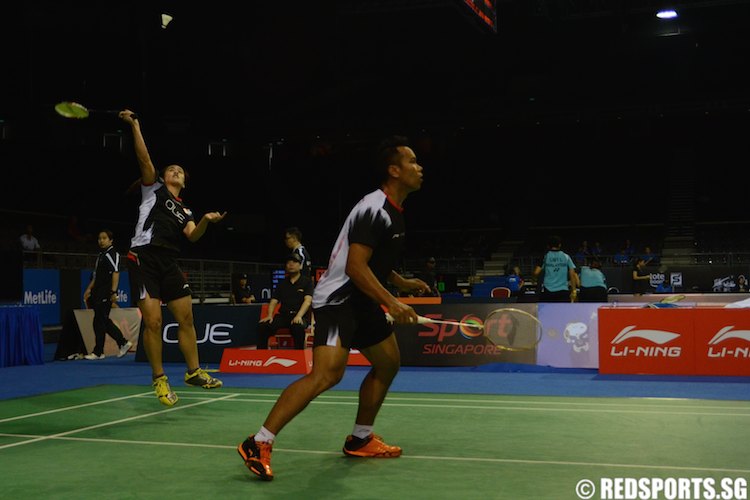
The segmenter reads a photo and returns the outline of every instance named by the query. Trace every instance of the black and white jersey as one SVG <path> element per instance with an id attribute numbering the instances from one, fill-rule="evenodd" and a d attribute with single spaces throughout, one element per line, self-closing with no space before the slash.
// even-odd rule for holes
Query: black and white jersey
<path id="1" fill-rule="evenodd" d="M 330 305 L 342 304 L 353 296 L 358 299 L 367 297 L 354 284 L 346 273 L 346 267 L 350 245 L 354 243 L 365 245 L 373 250 L 369 265 L 377 279 L 386 287 L 387 279 L 396 266 L 405 246 L 405 227 L 402 208 L 396 205 L 382 190 L 378 189 L 362 198 L 354 207 L 345 221 L 332 251 L 327 269 L 315 287 L 312 304 L 314 308 Z"/>
<path id="2" fill-rule="evenodd" d="M 111 246 L 100 252 L 97 258 L 92 278 L 93 284 L 91 291 L 91 298 L 95 301 L 110 300 L 112 293 L 112 274 L 116 272 L 120 272 L 120 254 Z"/>
<path id="3" fill-rule="evenodd" d="M 175 252 L 179 252 L 183 230 L 189 221 L 194 220 L 192 212 L 184 206 L 181 200 L 173 196 L 162 182 L 158 181 L 149 185 L 141 184 L 141 191 L 142 197 L 139 209 L 139 216 L 134 236 L 131 240 L 131 249 L 151 245 L 160 247 Z"/>
<path id="4" fill-rule="evenodd" d="M 310 253 L 308 251 L 303 245 L 300 245 L 294 249 L 291 253 L 298 255 L 301 259 L 302 264 L 301 271 L 302 276 L 310 276 L 312 271 L 312 265 Z"/>

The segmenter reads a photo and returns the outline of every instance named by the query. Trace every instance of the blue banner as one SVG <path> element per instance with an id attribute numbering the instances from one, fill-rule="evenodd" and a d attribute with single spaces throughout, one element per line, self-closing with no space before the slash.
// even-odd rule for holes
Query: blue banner
<path id="1" fill-rule="evenodd" d="M 60 274 L 58 270 L 54 269 L 24 269 L 23 274 L 23 303 L 25 304 L 38 306 L 39 314 L 42 325 L 57 325 L 61 323 L 60 318 Z"/>

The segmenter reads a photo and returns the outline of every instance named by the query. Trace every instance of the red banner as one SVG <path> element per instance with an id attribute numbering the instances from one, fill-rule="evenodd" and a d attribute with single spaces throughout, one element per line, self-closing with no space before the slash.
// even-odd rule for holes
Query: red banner
<path id="1" fill-rule="evenodd" d="M 750 310 L 745 309 L 705 308 L 695 318 L 696 372 L 709 375 L 723 375 L 750 376 Z"/>
<path id="2" fill-rule="evenodd" d="M 226 348 L 223 353 L 220 365 L 220 371 L 230 373 L 288 374 L 305 374 L 311 372 L 313 349 L 296 350 L 280 349 L 258 350 L 254 348 Z M 359 351 L 353 350 L 349 353 L 348 366 L 366 366 L 370 364 Z"/>
<path id="3" fill-rule="evenodd" d="M 695 374 L 693 327 L 694 309 L 607 308 L 602 306 L 599 310 L 599 372 L 603 374 Z"/>

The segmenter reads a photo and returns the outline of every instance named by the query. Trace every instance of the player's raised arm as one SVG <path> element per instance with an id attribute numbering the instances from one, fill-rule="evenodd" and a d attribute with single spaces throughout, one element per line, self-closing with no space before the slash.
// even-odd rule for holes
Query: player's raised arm
<path id="1" fill-rule="evenodd" d="M 142 184 L 149 185 L 154 183 L 157 178 L 157 172 L 152 162 L 142 134 L 139 121 L 135 113 L 130 110 L 126 109 L 119 113 L 119 117 L 124 121 L 130 125 L 133 133 L 134 147 L 136 156 L 141 173 L 141 180 Z"/>

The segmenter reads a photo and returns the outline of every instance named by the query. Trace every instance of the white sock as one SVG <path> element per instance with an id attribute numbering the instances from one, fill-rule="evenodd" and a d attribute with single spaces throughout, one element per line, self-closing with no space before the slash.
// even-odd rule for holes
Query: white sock
<path id="1" fill-rule="evenodd" d="M 266 442 L 272 444 L 275 439 L 275 435 L 263 426 L 262 426 L 259 431 L 255 434 L 254 438 L 256 442 Z"/>
<path id="2" fill-rule="evenodd" d="M 352 435 L 358 438 L 363 439 L 367 438 L 371 434 L 373 430 L 373 425 L 361 425 L 355 423 L 353 430 Z"/>

